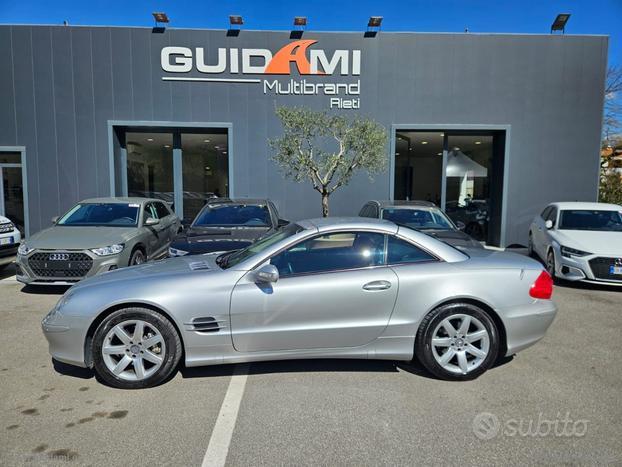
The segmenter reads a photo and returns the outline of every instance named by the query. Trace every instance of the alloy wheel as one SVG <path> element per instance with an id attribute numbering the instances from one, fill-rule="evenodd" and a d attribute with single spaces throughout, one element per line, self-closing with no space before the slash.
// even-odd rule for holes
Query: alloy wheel
<path id="1" fill-rule="evenodd" d="M 134 254 L 132 258 L 132 265 L 138 265 L 144 263 L 144 257 L 143 253 L 139 250 L 137 250 Z"/>
<path id="2" fill-rule="evenodd" d="M 446 318 L 438 324 L 432 335 L 431 346 L 434 359 L 444 369 L 449 372 L 466 375 L 479 367 L 486 359 L 490 350 L 490 336 L 487 329 L 481 321 L 473 316 L 466 314 L 455 314 Z"/>
<path id="3" fill-rule="evenodd" d="M 109 371 L 119 378 L 130 381 L 138 381 L 146 379 L 153 375 L 163 364 L 166 353 L 166 347 L 162 334 L 153 324 L 140 320 L 127 320 L 116 325 L 106 334 L 101 349 L 103 361 Z"/>
<path id="4" fill-rule="evenodd" d="M 551 277 L 555 277 L 555 258 L 553 253 L 552 251 L 548 253 L 547 258 L 546 267 L 547 271 Z"/>

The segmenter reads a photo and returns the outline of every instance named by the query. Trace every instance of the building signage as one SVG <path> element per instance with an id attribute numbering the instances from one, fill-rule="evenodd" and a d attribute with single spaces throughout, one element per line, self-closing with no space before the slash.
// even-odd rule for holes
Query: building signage
<path id="1" fill-rule="evenodd" d="M 177 76 L 166 75 L 161 78 L 165 81 L 183 81 L 260 84 L 264 94 L 287 95 L 326 95 L 330 108 L 349 109 L 360 109 L 360 84 L 361 50 L 336 50 L 331 55 L 320 49 L 310 48 L 318 42 L 314 40 L 298 40 L 288 44 L 273 54 L 270 50 L 255 48 L 218 48 L 216 60 L 206 60 L 206 50 L 201 47 L 193 48 L 174 46 L 168 46 L 161 49 L 161 66 L 163 71 Z M 332 75 L 350 76 L 354 79 L 349 83 L 337 83 L 329 81 Z M 230 77 L 230 75 L 263 75 L 263 78 L 255 77 Z M 291 71 L 295 68 L 300 78 L 291 78 Z M 197 72 L 204 76 L 187 76 L 192 71 Z M 279 80 L 277 76 L 289 76 L 287 81 Z M 306 77 L 324 77 L 320 80 Z M 228 77 L 221 76 L 227 72 Z"/>

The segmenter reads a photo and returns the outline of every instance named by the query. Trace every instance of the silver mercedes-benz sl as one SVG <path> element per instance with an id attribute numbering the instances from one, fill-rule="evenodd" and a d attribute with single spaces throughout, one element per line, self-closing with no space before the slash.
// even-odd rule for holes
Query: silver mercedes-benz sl
<path id="1" fill-rule="evenodd" d="M 556 307 L 552 301 L 552 280 L 539 263 L 525 256 L 485 250 L 460 251 L 428 235 L 382 220 L 359 218 L 328 218 L 295 222 L 237 252 L 175 258 L 113 271 L 83 281 L 70 288 L 41 323 L 53 358 L 66 363 L 93 368 L 102 382 L 119 388 L 144 388 L 164 382 L 174 373 L 183 355 L 185 366 L 303 358 L 354 358 L 410 361 L 415 357 L 433 374 L 441 379 L 466 380 L 479 376 L 501 357 L 514 354 L 540 340 L 555 317 Z"/>

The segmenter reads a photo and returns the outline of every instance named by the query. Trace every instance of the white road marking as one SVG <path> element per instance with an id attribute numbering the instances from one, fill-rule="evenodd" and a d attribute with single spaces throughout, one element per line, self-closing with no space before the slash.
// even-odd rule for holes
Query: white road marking
<path id="1" fill-rule="evenodd" d="M 235 426 L 241 401 L 243 396 L 250 365 L 248 364 L 239 364 L 235 368 L 222 404 L 202 463 L 202 467 L 221 467 L 225 465 L 226 460 L 232 436 Z"/>

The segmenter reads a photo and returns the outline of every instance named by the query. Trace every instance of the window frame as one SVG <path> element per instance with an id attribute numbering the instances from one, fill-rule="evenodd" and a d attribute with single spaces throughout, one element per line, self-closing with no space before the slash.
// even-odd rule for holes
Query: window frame
<path id="1" fill-rule="evenodd" d="M 271 264 L 272 259 L 285 251 L 295 247 L 304 242 L 310 241 L 321 236 L 344 233 L 373 233 L 380 234 L 384 236 L 383 244 L 384 242 L 383 253 L 384 259 L 382 264 L 362 267 L 311 272 L 297 273 L 285 276 L 280 276 L 279 280 L 284 279 L 323 274 L 328 274 L 357 271 L 404 266 L 409 266 L 439 262 L 445 262 L 435 254 L 422 246 L 403 236 L 381 230 L 369 229 L 344 229 L 325 232 L 319 232 L 301 239 L 292 244 L 282 248 L 255 266 L 251 271 L 258 269 L 266 264 Z M 433 259 L 427 261 L 423 261 L 407 263 L 388 263 L 388 241 L 390 235 L 398 239 L 404 241 L 412 245 L 430 255 Z"/>

